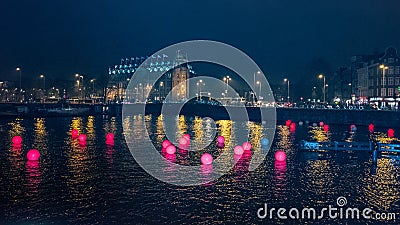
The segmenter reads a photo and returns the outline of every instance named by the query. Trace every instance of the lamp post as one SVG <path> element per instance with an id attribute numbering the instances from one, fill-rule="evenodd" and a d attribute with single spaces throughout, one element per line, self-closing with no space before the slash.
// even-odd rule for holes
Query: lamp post
<path id="1" fill-rule="evenodd" d="M 256 85 L 256 74 L 260 74 L 262 72 L 260 71 L 256 71 L 258 72 L 254 72 L 253 75 L 253 87 L 257 86 Z"/>
<path id="2" fill-rule="evenodd" d="M 322 74 L 321 73 L 318 77 L 319 79 L 323 79 L 323 103 L 327 102 L 326 101 L 326 77 Z"/>
<path id="3" fill-rule="evenodd" d="M 159 98 L 160 102 L 161 100 L 164 96 L 164 90 L 163 85 L 164 87 L 164 82 L 160 82 L 159 87 Z M 163 88 L 163 94 L 161 94 L 161 88 Z"/>
<path id="4" fill-rule="evenodd" d="M 290 80 L 286 78 L 284 78 L 284 82 L 287 82 L 287 101 L 290 102 Z"/>
<path id="5" fill-rule="evenodd" d="M 16 71 L 19 71 L 19 79 L 20 77 L 19 81 L 19 86 L 21 91 L 22 87 L 22 70 L 19 66 L 18 68 L 17 66 Z"/>
<path id="6" fill-rule="evenodd" d="M 261 83 L 262 82 L 258 81 L 255 83 L 259 85 L 259 102 L 261 99 Z"/>
<path id="7" fill-rule="evenodd" d="M 85 91 L 85 88 L 83 79 L 85 78 L 81 75 L 78 77 L 81 78 L 82 87 L 81 90 L 81 95 L 83 99 L 85 99 L 85 95 L 84 97 L 85 93 L 84 95 Z"/>
<path id="8" fill-rule="evenodd" d="M 384 90 L 386 81 L 385 78 L 385 70 L 389 69 L 388 68 L 388 66 L 386 66 L 383 64 L 381 64 L 380 67 L 381 70 L 382 68 L 382 90 Z M 386 89 L 384 93 L 383 94 L 381 90 L 381 97 L 385 97 L 386 95 Z"/>
<path id="9" fill-rule="evenodd" d="M 76 83 L 77 81 L 77 88 L 79 92 L 81 91 L 80 84 L 80 75 L 79 74 L 75 74 L 75 78 L 77 78 Z M 78 100 L 80 97 L 81 93 L 78 94 Z"/>
<path id="10" fill-rule="evenodd" d="M 92 84 L 92 99 L 95 95 L 95 80 L 97 79 L 91 79 L 90 81 Z"/>
<path id="11" fill-rule="evenodd" d="M 201 85 L 205 85 L 203 84 L 203 80 L 198 80 L 200 81 L 196 83 L 197 87 L 197 91 L 198 93 L 197 98 L 199 101 L 199 97 L 201 100 Z"/>
<path id="12" fill-rule="evenodd" d="M 226 83 L 226 87 L 225 92 L 226 94 L 228 91 L 228 87 L 230 79 L 231 80 L 230 76 L 227 76 L 223 78 L 224 82 Z"/>
<path id="13" fill-rule="evenodd" d="M 40 78 L 43 79 L 43 85 L 44 99 L 46 96 L 46 77 L 42 74 L 41 73 Z"/>

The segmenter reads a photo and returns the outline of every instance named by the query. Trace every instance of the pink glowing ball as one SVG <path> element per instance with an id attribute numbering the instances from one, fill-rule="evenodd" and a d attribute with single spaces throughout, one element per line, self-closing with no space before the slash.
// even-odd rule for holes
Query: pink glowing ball
<path id="1" fill-rule="evenodd" d="M 22 143 L 22 137 L 20 136 L 14 136 L 12 139 L 12 143 L 15 145 L 21 145 Z"/>
<path id="2" fill-rule="evenodd" d="M 394 137 L 394 133 L 395 133 L 394 129 L 388 129 L 387 133 L 389 138 L 393 138 Z"/>
<path id="3" fill-rule="evenodd" d="M 325 124 L 323 127 L 324 131 L 327 132 L 329 131 L 329 125 Z"/>
<path id="4" fill-rule="evenodd" d="M 224 143 L 225 142 L 225 138 L 222 136 L 218 136 L 217 141 L 219 143 Z"/>
<path id="5" fill-rule="evenodd" d="M 290 120 L 286 120 L 286 126 L 291 126 L 289 125 L 293 122 Z"/>
<path id="6" fill-rule="evenodd" d="M 114 140 L 114 134 L 113 133 L 110 133 L 106 134 L 106 140 Z"/>
<path id="7" fill-rule="evenodd" d="M 78 137 L 78 141 L 81 142 L 86 142 L 87 138 L 88 137 L 84 134 L 80 134 Z"/>
<path id="8" fill-rule="evenodd" d="M 175 154 L 176 152 L 176 147 L 173 145 L 169 145 L 165 150 L 167 154 Z"/>
<path id="9" fill-rule="evenodd" d="M 374 124 L 369 124 L 368 128 L 369 132 L 374 132 Z"/>
<path id="10" fill-rule="evenodd" d="M 204 165 L 208 165 L 212 164 L 213 159 L 212 155 L 208 153 L 204 153 L 201 157 L 201 159 L 200 159 L 202 164 Z"/>
<path id="11" fill-rule="evenodd" d="M 32 149 L 28 151 L 27 155 L 27 159 L 30 161 L 35 161 L 39 160 L 40 156 L 40 152 L 39 151 L 35 149 Z"/>
<path id="12" fill-rule="evenodd" d="M 319 122 L 319 126 L 321 127 L 324 126 L 324 122 L 320 121 L 322 122 Z"/>
<path id="13" fill-rule="evenodd" d="M 278 151 L 275 153 L 275 157 L 276 161 L 282 162 L 286 160 L 286 153 L 282 151 Z"/>
<path id="14" fill-rule="evenodd" d="M 242 146 L 238 145 L 239 146 L 235 146 L 234 149 L 234 154 L 237 155 L 242 155 L 244 152 L 244 150 Z"/>
<path id="15" fill-rule="evenodd" d="M 245 152 L 246 151 L 250 151 L 252 147 L 251 143 L 247 142 L 244 142 L 242 145 L 242 146 Z"/>
<path id="16" fill-rule="evenodd" d="M 71 134 L 72 138 L 77 138 L 79 135 L 79 131 L 75 129 L 73 129 L 72 131 L 71 129 Z"/>
<path id="17" fill-rule="evenodd" d="M 188 141 L 191 140 L 184 137 L 183 137 L 179 139 L 179 145 L 183 146 L 187 146 L 190 142 Z"/>
<path id="18" fill-rule="evenodd" d="M 292 131 L 292 132 L 296 130 L 296 123 L 291 123 L 290 126 L 290 131 Z"/>
<path id="19" fill-rule="evenodd" d="M 355 132 L 357 129 L 356 125 L 352 124 L 351 126 L 350 124 L 350 131 Z"/>
<path id="20" fill-rule="evenodd" d="M 171 145 L 171 142 L 168 140 L 164 140 L 162 143 L 162 148 L 164 148 L 164 149 Z"/>
<path id="21" fill-rule="evenodd" d="M 190 140 L 190 135 L 188 134 L 184 134 L 182 137 L 188 140 Z"/>

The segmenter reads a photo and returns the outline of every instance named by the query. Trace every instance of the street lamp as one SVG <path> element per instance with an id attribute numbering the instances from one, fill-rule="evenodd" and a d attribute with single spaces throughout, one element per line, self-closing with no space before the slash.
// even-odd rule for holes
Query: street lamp
<path id="1" fill-rule="evenodd" d="M 253 85 L 255 88 L 256 84 L 256 74 L 260 74 L 262 72 L 260 71 L 256 71 L 258 72 L 254 72 L 253 75 Z"/>
<path id="2" fill-rule="evenodd" d="M 228 87 L 230 79 L 231 80 L 230 76 L 227 76 L 223 78 L 224 82 L 226 83 L 226 87 L 225 92 L 226 94 L 228 91 Z"/>
<path id="3" fill-rule="evenodd" d="M 78 75 L 79 79 L 81 79 L 82 87 L 81 89 L 80 87 L 81 94 L 81 96 L 84 100 L 83 92 L 85 88 L 84 85 L 84 80 L 83 82 L 84 76 L 83 75 L 75 74 Z"/>
<path id="4" fill-rule="evenodd" d="M 317 77 L 320 79 L 324 78 L 323 79 L 323 101 L 325 104 L 326 100 L 326 85 L 327 87 L 326 82 L 326 77 L 322 74 L 321 74 Z"/>
<path id="5" fill-rule="evenodd" d="M 90 81 L 92 84 L 92 90 L 93 92 L 92 97 L 96 96 L 95 95 L 95 80 L 97 79 L 91 79 Z"/>
<path id="6" fill-rule="evenodd" d="M 164 86 L 164 82 L 160 82 L 159 87 L 159 97 L 161 101 L 161 98 L 165 97 L 164 96 L 165 89 Z M 163 92 L 161 96 L 161 88 L 163 88 Z"/>
<path id="7" fill-rule="evenodd" d="M 385 78 L 385 70 L 389 69 L 388 68 L 388 66 L 386 66 L 383 64 L 381 64 L 380 67 L 381 70 L 382 68 L 382 77 L 383 75 L 382 82 L 382 90 L 384 90 L 386 81 Z M 384 93 L 381 92 L 381 96 L 384 97 L 386 96 L 386 89 Z"/>
<path id="8" fill-rule="evenodd" d="M 44 75 L 42 74 L 41 73 L 40 78 L 43 79 L 43 85 L 44 99 L 46 96 L 46 79 Z"/>
<path id="9" fill-rule="evenodd" d="M 261 99 L 261 83 L 262 82 L 258 81 L 255 83 L 259 85 L 259 102 Z"/>
<path id="10" fill-rule="evenodd" d="M 286 82 L 287 82 L 287 101 L 290 102 L 290 80 L 286 78 L 285 77 L 283 81 Z"/>
<path id="11" fill-rule="evenodd" d="M 19 81 L 20 91 L 22 88 L 22 70 L 19 66 L 18 68 L 17 66 L 16 71 L 19 71 L 19 75 L 20 79 Z"/>
<path id="12" fill-rule="evenodd" d="M 198 80 L 200 81 L 196 83 L 197 87 L 197 92 L 199 93 L 198 98 L 199 99 L 200 98 L 201 100 L 201 85 L 203 84 L 204 85 L 202 80 Z"/>

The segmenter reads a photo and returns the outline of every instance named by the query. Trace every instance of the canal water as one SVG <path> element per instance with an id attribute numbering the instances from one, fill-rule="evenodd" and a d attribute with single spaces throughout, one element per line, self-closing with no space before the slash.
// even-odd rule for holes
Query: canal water
<path id="1" fill-rule="evenodd" d="M 400 190 L 400 155 L 392 154 L 383 154 L 374 162 L 371 152 L 344 151 L 340 152 L 326 151 L 305 151 L 298 148 L 299 140 L 322 141 L 367 141 L 373 138 L 388 142 L 397 140 L 386 138 L 387 128 L 378 127 L 372 136 L 366 127 L 357 127 L 357 131 L 353 132 L 346 126 L 330 126 L 327 132 L 322 127 L 309 125 L 297 126 L 293 129 L 281 124 L 277 126 L 274 142 L 264 162 L 255 171 L 248 171 L 249 159 L 243 158 L 226 174 L 215 181 L 203 185 L 186 187 L 176 186 L 159 181 L 145 172 L 133 158 L 124 140 L 124 126 L 134 127 L 135 121 L 144 119 L 154 145 L 161 151 L 161 143 L 165 138 L 162 127 L 162 117 L 149 115 L 144 117 L 133 116 L 127 121 L 122 121 L 121 117 L 32 118 L 1 118 L 0 126 L 0 224 L 216 224 L 243 223 L 250 224 L 264 223 L 273 224 L 377 224 L 384 222 L 400 224 L 400 217 L 395 221 L 336 218 L 332 219 L 326 215 L 320 219 L 279 219 L 276 214 L 262 219 L 258 217 L 257 213 L 261 207 L 289 209 L 311 207 L 319 210 L 330 205 L 339 209 L 337 199 L 346 200 L 346 204 L 340 203 L 344 210 L 348 207 L 363 209 L 367 207 L 378 213 L 399 212 Z M 182 116 L 177 119 L 177 126 L 180 133 L 190 133 L 193 138 L 193 145 L 200 144 L 203 139 L 213 133 L 226 135 L 230 127 L 236 125 L 231 121 L 216 121 L 215 126 L 208 126 L 209 119 Z M 178 151 L 176 155 L 167 159 L 183 165 L 191 165 L 199 162 L 200 153 L 183 153 Z M 258 146 L 263 133 L 261 124 L 249 122 L 250 140 L 254 146 Z M 76 128 L 87 135 L 87 146 L 81 146 L 69 136 L 72 128 Z M 42 153 L 39 162 L 30 162 L 26 160 L 26 152 L 33 147 Z M 283 150 L 287 155 L 287 164 L 275 163 L 274 154 L 277 150 Z M 11 147 L 11 138 L 15 135 L 22 135 L 24 144 L 21 149 Z M 115 146 L 106 146 L 104 138 L 109 131 L 115 134 Z M 236 136 L 231 135 L 224 149 L 215 151 L 232 151 Z M 142 138 L 143 132 L 134 132 L 135 138 Z M 211 145 L 209 151 L 214 151 L 215 147 Z"/>

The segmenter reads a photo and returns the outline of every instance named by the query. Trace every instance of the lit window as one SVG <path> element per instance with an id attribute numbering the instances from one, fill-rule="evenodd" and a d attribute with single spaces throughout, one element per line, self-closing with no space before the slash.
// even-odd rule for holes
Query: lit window
<path id="1" fill-rule="evenodd" d="M 400 74 L 400 66 L 396 66 L 395 70 L 395 74 L 398 75 Z"/>
<path id="2" fill-rule="evenodd" d="M 392 75 L 393 73 L 394 75 L 394 66 L 390 66 L 388 70 L 388 74 Z"/>
<path id="3" fill-rule="evenodd" d="M 399 85 L 400 83 L 400 77 L 396 77 L 395 80 L 395 85 Z"/>
<path id="4" fill-rule="evenodd" d="M 393 88 L 388 88 L 388 96 L 393 96 Z"/>
<path id="5" fill-rule="evenodd" d="M 381 88 L 381 96 L 386 96 L 386 88 Z"/>
<path id="6" fill-rule="evenodd" d="M 393 85 L 393 82 L 394 78 L 392 77 L 388 77 L 388 85 Z"/>
<path id="7" fill-rule="evenodd" d="M 382 76 L 381 80 L 381 84 L 384 85 L 386 85 L 386 79 L 387 81 L 386 76 L 384 79 Z"/>

